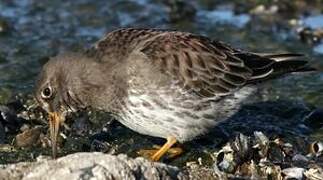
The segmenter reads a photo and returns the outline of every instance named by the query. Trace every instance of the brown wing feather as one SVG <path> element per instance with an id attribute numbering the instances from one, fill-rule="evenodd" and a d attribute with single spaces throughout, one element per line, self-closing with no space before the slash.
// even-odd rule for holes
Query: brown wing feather
<path id="1" fill-rule="evenodd" d="M 233 50 L 222 43 L 218 42 L 213 42 L 205 37 L 194 35 L 189 33 L 177 32 L 173 31 L 171 32 L 163 32 L 145 42 L 140 50 L 157 66 L 160 67 L 160 70 L 169 74 L 182 82 L 183 86 L 193 90 L 199 94 L 205 96 L 224 95 L 228 94 L 244 85 L 252 75 L 252 71 L 244 65 L 244 61 L 233 55 Z"/>
<path id="2" fill-rule="evenodd" d="M 213 41 L 205 37 L 183 32 L 154 29 L 127 28 L 110 32 L 102 39 L 95 44 L 92 48 L 88 50 L 87 55 L 94 57 L 94 59 L 110 67 L 123 61 L 134 51 L 141 51 L 152 63 L 156 67 L 158 67 L 161 72 L 165 72 L 181 82 L 185 88 L 192 89 L 198 94 L 206 96 L 223 95 L 228 94 L 248 83 L 258 82 L 268 79 L 290 72 L 308 70 L 303 68 L 308 62 L 299 58 L 303 57 L 297 54 L 259 54 L 247 52 L 235 49 L 219 41 Z"/>
<path id="3" fill-rule="evenodd" d="M 87 54 L 90 56 L 96 56 L 97 59 L 103 61 L 103 62 L 110 61 L 113 59 L 118 61 L 126 58 L 126 56 L 130 54 L 136 47 L 140 46 L 139 44 L 144 41 L 153 37 L 167 30 L 154 29 L 128 28 L 123 28 L 125 29 L 120 29 L 107 33 L 102 39 L 95 43 L 95 44 L 92 48 L 88 49 Z"/>

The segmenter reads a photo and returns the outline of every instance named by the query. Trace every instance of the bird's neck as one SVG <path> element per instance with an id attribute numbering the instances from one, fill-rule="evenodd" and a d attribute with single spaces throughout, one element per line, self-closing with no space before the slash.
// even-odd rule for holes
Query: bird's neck
<path id="1" fill-rule="evenodd" d="M 89 63 L 83 67 L 83 69 L 79 75 L 79 85 L 74 86 L 74 92 L 79 95 L 84 107 L 90 107 L 96 109 L 103 110 L 109 112 L 114 112 L 117 107 L 119 106 L 119 102 L 126 96 L 125 93 L 126 86 L 124 82 L 125 82 L 125 78 L 119 73 L 122 70 L 112 69 L 107 69 L 103 66 L 99 64 L 93 63 Z"/>

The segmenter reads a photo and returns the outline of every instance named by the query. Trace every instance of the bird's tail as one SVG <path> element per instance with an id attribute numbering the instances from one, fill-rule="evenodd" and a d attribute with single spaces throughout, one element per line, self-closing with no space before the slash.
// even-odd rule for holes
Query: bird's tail
<path id="1" fill-rule="evenodd" d="M 294 54 L 289 53 L 285 54 L 275 54 L 267 55 L 263 56 L 266 58 L 272 59 L 275 61 L 274 65 L 274 69 L 278 72 L 284 73 L 289 72 L 297 72 L 312 71 L 316 71 L 316 69 L 310 66 L 308 61 L 307 61 L 305 56 L 302 54 Z"/>
<path id="2" fill-rule="evenodd" d="M 304 55 L 300 54 L 284 53 L 286 54 L 265 54 L 247 53 L 235 54 L 243 60 L 246 66 L 250 68 L 253 72 L 250 82 L 256 82 L 274 78 L 281 75 L 294 72 L 316 71 L 316 69 L 309 66 L 309 64 Z"/>

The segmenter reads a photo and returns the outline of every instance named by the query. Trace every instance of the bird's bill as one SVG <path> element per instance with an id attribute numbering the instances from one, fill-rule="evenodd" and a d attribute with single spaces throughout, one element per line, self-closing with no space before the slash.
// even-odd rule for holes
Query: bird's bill
<path id="1" fill-rule="evenodd" d="M 61 115 L 57 112 L 50 112 L 49 114 L 49 118 L 50 134 L 52 149 L 52 157 L 55 158 L 56 158 L 57 154 L 57 138 L 59 130 L 60 123 L 61 119 Z"/>

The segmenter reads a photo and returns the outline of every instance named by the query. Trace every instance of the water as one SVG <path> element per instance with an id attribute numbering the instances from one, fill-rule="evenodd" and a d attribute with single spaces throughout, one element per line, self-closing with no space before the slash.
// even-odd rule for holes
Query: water
<path id="1" fill-rule="evenodd" d="M 40 1 L 34 0 L 5 0 L 0 2 L 0 18 L 9 24 L 8 33 L 0 33 L 0 103 L 5 103 L 13 93 L 32 93 L 34 82 L 41 67 L 49 57 L 65 51 L 82 49 L 88 47 L 109 31 L 122 27 L 147 27 L 175 29 L 197 33 L 227 42 L 238 48 L 248 49 L 255 52 L 283 52 L 304 53 L 313 61 L 322 61 L 323 53 L 322 43 L 312 47 L 299 41 L 292 27 L 285 26 L 287 20 L 283 19 L 273 22 L 266 19 L 260 19 L 246 13 L 235 13 L 233 4 L 218 7 L 211 1 L 196 1 L 193 5 L 197 8 L 196 17 L 188 20 L 183 17 L 183 21 L 171 21 L 169 8 L 159 1 L 145 0 L 106 1 L 102 0 L 94 1 L 89 0 L 67 1 L 59 0 L 55 1 L 47 0 Z M 263 97 L 267 100 L 287 99 L 301 101 L 319 107 L 323 107 L 323 73 L 305 73 L 270 81 L 263 85 L 264 93 Z M 323 15 L 312 16 L 303 19 L 305 25 L 314 28 L 323 26 Z M 126 131 L 120 135 L 126 137 L 131 136 L 142 137 L 134 133 Z M 322 132 L 315 132 L 322 135 Z"/>
<path id="2" fill-rule="evenodd" d="M 319 28 L 323 28 L 323 15 L 321 14 L 319 15 L 315 15 L 304 18 L 303 21 L 305 26 L 315 29 Z"/>

